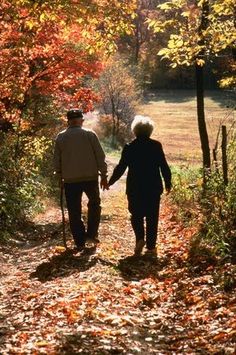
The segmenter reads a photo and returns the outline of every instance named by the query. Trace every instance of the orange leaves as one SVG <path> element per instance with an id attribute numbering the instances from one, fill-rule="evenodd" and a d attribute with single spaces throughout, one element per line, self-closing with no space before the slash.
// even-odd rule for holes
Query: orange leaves
<path id="1" fill-rule="evenodd" d="M 26 294 L 25 299 L 27 301 L 31 301 L 29 300 L 34 299 L 38 297 L 38 293 L 31 293 L 27 295 Z"/>
<path id="2" fill-rule="evenodd" d="M 134 290 L 130 285 L 126 287 L 123 289 L 124 294 L 131 295 L 129 294 L 134 294 Z"/>
<path id="3" fill-rule="evenodd" d="M 69 307 L 64 306 L 62 310 L 65 315 L 66 315 L 68 324 L 72 324 L 73 323 L 77 320 L 78 320 L 78 316 L 75 310 Z"/>
<path id="4" fill-rule="evenodd" d="M 125 210 L 125 196 L 119 199 L 119 207 L 122 211 L 122 218 L 117 215 L 117 209 L 111 207 L 111 203 L 118 203 L 111 197 L 106 207 L 110 217 L 102 221 L 100 230 L 101 242 L 97 253 L 81 256 L 66 252 L 56 245 L 56 240 L 49 237 L 53 233 L 37 236 L 37 242 L 42 241 L 40 245 L 30 244 L 31 250 L 17 249 L 17 265 L 13 256 L 8 259 L 12 264 L 2 278 L 0 313 L 4 315 L 4 343 L 0 343 L 0 352 L 20 354 L 37 354 L 41 353 L 54 354 L 62 353 L 107 354 L 116 351 L 120 353 L 194 353 L 198 351 L 204 353 L 218 353 L 226 351 L 233 355 L 236 332 L 235 314 L 236 310 L 235 292 L 225 293 L 215 281 L 215 277 L 218 270 L 214 265 L 199 273 L 193 272 L 186 261 L 185 254 L 187 250 L 186 243 L 190 237 L 191 231 L 178 227 L 177 221 L 171 218 L 171 209 L 166 205 L 162 207 L 161 232 L 159 243 L 159 256 L 156 260 L 143 256 L 137 258 L 131 257 L 134 245 L 134 239 Z M 230 272 L 232 266 L 226 265 L 224 271 Z M 48 212 L 44 217 L 51 225 L 52 219 L 48 219 Z M 40 278 L 40 272 L 50 276 Z M 53 213 L 49 211 L 54 217 L 58 215 L 57 210 Z M 111 211 L 115 211 L 113 216 L 111 225 Z M 35 241 L 35 230 L 32 237 Z"/>
<path id="5" fill-rule="evenodd" d="M 191 295 L 187 295 L 185 301 L 186 304 L 189 305 L 193 305 L 198 304 L 197 308 L 199 308 L 199 304 L 201 300 L 202 302 L 202 297 L 201 297 L 197 295 L 193 295 L 189 294 Z M 204 305 L 205 304 L 200 304 L 200 307 Z"/>
<path id="6" fill-rule="evenodd" d="M 0 107 L 2 114 L 6 120 L 9 113 L 15 122 L 21 113 L 20 110 L 17 117 L 13 117 L 14 110 L 32 99 L 33 92 L 37 92 L 37 96 L 40 95 L 48 97 L 61 105 L 70 103 L 76 105 L 81 101 L 81 104 L 87 111 L 93 109 L 93 102 L 96 101 L 96 95 L 81 90 L 78 98 L 75 94 L 78 89 L 83 87 L 81 80 L 85 77 L 97 75 L 100 67 L 96 57 L 97 51 L 91 56 L 86 48 L 86 42 L 84 38 L 81 43 L 81 27 L 77 24 L 73 24 L 71 32 L 70 23 L 65 24 L 68 8 L 63 6 L 56 7 L 55 4 L 46 8 L 40 5 L 36 5 L 37 10 L 33 11 L 27 3 L 12 1 L 3 10 L 8 11 L 1 19 L 1 53 L 0 60 L 1 70 L 0 77 L 1 81 L 0 90 L 0 96 L 3 101 Z M 0 7 L 3 8 L 3 3 Z"/>

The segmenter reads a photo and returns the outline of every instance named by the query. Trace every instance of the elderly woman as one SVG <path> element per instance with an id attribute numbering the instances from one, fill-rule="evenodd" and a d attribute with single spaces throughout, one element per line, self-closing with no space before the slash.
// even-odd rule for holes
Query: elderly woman
<path id="1" fill-rule="evenodd" d="M 123 174 L 128 166 L 128 171 L 126 183 L 126 192 L 128 200 L 128 208 L 131 215 L 131 222 L 136 238 L 135 255 L 140 255 L 145 245 L 147 249 L 146 253 L 157 255 L 157 251 L 156 247 L 158 223 L 159 213 L 160 199 L 163 189 L 162 177 L 163 177 L 166 191 L 169 193 L 171 188 L 171 172 L 166 160 L 161 143 L 150 138 L 152 132 L 154 127 L 150 118 L 141 116 L 136 116 L 131 125 L 131 129 L 136 137 L 132 142 L 125 145 L 119 163 L 114 169 L 113 173 L 109 181 L 109 185 L 114 184 Z M 144 217 L 146 220 L 146 229 L 144 223 Z"/>

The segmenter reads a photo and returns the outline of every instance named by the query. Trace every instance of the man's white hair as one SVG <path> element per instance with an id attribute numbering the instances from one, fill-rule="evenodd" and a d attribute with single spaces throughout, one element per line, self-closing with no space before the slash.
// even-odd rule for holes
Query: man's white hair
<path id="1" fill-rule="evenodd" d="M 152 120 L 149 117 L 140 115 L 136 115 L 131 125 L 131 129 L 132 131 L 136 137 L 141 136 L 151 137 L 150 136 L 154 128 L 154 124 Z"/>

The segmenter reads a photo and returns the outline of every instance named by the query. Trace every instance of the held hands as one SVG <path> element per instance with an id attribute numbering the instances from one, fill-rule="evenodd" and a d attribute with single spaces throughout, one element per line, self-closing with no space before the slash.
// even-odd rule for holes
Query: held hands
<path id="1" fill-rule="evenodd" d="M 166 188 L 166 194 L 168 195 L 171 191 L 171 187 L 167 187 L 169 188 Z"/>
<path id="2" fill-rule="evenodd" d="M 109 185 L 106 177 L 104 178 L 102 178 L 100 182 L 100 186 L 103 191 L 105 190 L 109 190 Z"/>

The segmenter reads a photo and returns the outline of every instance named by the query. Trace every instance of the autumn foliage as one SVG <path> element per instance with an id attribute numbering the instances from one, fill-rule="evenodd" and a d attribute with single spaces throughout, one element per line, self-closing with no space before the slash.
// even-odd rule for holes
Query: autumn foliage
<path id="1" fill-rule="evenodd" d="M 2 0 L 0 4 L 0 261 L 0 353 L 5 354 L 86 354 L 90 355 L 131 354 L 234 354 L 236 337 L 235 304 L 236 271 L 235 266 L 236 235 L 235 230 L 236 194 L 235 133 L 228 147 L 229 173 L 227 186 L 223 180 L 218 163 L 203 192 L 200 171 L 197 167 L 192 168 L 186 158 L 179 167 L 172 167 L 173 185 L 171 195 L 162 197 L 162 202 L 157 246 L 158 256 L 153 257 L 144 253 L 139 257 L 133 256 L 135 241 L 128 213 L 123 178 L 109 191 L 102 192 L 102 215 L 99 233 L 100 244 L 96 247 L 87 246 L 84 252 L 75 254 L 70 234 L 67 212 L 65 229 L 69 250 L 62 248 L 61 210 L 58 204 L 60 189 L 52 174 L 52 150 L 53 138 L 63 121 L 59 119 L 70 106 L 80 106 L 85 112 L 92 110 L 98 99 L 107 117 L 99 122 L 105 132 L 111 133 L 114 122 L 114 133 L 119 133 L 122 144 L 128 140 L 127 129 L 136 109 L 136 84 L 129 75 L 128 66 L 107 60 L 107 56 L 117 48 L 129 48 L 129 59 L 144 60 L 154 68 L 154 56 L 158 53 L 172 61 L 172 66 L 192 64 L 201 50 L 197 30 L 200 7 L 205 1 L 103 0 Z M 168 137 L 163 143 L 168 144 L 174 140 L 178 146 L 174 155 L 180 154 L 180 143 L 188 137 L 192 146 L 197 143 L 192 137 L 193 124 L 189 118 L 190 104 L 181 112 L 189 119 L 178 122 L 176 116 L 178 96 L 168 94 L 165 100 L 168 111 L 162 110 L 163 100 L 158 92 L 158 108 L 151 111 L 153 96 L 139 108 L 158 119 L 158 135 L 162 128 L 161 120 L 166 122 Z M 209 1 L 212 9 L 209 28 L 203 33 L 206 53 L 216 54 L 231 50 L 232 38 L 229 29 L 231 25 L 233 0 Z M 113 168 L 119 157 L 107 153 L 109 170 Z M 222 84 L 226 86 L 234 82 L 230 73 L 230 67 L 226 62 L 225 67 L 229 75 Z M 100 88 L 95 92 L 90 82 L 100 77 Z M 183 121 L 188 130 L 185 135 L 179 131 Z M 154 33 L 150 34 L 146 20 L 147 15 Z M 175 112 L 171 112 L 171 100 L 176 101 Z M 198 57 L 198 64 L 203 65 L 203 58 Z M 158 32 L 167 31 L 158 37 Z M 47 207 L 43 212 L 42 205 Z"/>
<path id="2" fill-rule="evenodd" d="M 3 2 L 0 6 L 4 11 L 1 20 L 1 27 L 2 31 L 1 38 L 1 84 L 0 88 L 1 102 L 1 114 L 5 119 L 13 121 L 25 110 L 33 95 L 40 95 L 50 97 L 56 105 L 62 106 L 69 103 L 74 104 L 78 102 L 87 110 L 91 109 L 94 97 L 91 91 L 86 86 L 86 82 L 85 78 L 89 76 L 96 76 L 101 67 L 97 60 L 96 56 L 90 56 L 86 50 L 86 44 L 82 39 L 80 26 L 76 24 L 65 27 L 65 22 L 62 15 L 55 18 L 53 11 L 41 12 L 27 6 L 19 6 L 17 2 Z"/>
<path id="3" fill-rule="evenodd" d="M 38 1 L 34 2 L 28 1 L 11 1 L 3 0 L 0 6 L 0 12 L 1 38 L 0 42 L 1 54 L 0 63 L 1 67 L 0 88 L 0 111 L 2 119 L 6 120 L 15 121 L 27 107 L 33 96 L 38 95 L 49 97 L 57 107 L 79 104 L 86 111 L 91 110 L 97 97 L 91 90 L 87 84 L 89 78 L 96 77 L 101 69 L 101 63 L 104 51 L 108 50 L 108 45 L 112 51 L 112 42 L 115 35 L 114 31 L 119 32 L 118 24 L 122 32 L 127 27 L 123 12 L 128 10 L 131 5 L 123 5 L 115 7 L 108 6 L 108 1 L 93 2 L 91 5 L 77 1 L 62 1 L 44 2 Z"/>
<path id="4" fill-rule="evenodd" d="M 22 222 L 32 209 L 33 200 L 48 189 L 43 186 L 45 176 L 52 175 L 52 171 L 45 172 L 41 172 L 42 162 L 47 160 L 50 165 L 50 157 L 47 153 L 51 146 L 52 136 L 56 134 L 50 126 L 52 121 L 56 124 L 68 108 L 75 106 L 82 108 L 84 112 L 91 111 L 99 95 L 93 91 L 90 84 L 91 79 L 96 78 L 102 70 L 104 57 L 115 48 L 114 39 L 122 32 L 128 31 L 129 20 L 135 2 L 116 4 L 116 1 L 85 1 L 57 0 L 53 1 L 3 0 L 0 5 L 0 27 L 1 31 L 0 44 L 0 139 L 0 170 L 1 174 L 0 181 L 1 194 L 0 204 L 1 227 L 5 230 L 15 223 Z M 46 185 L 51 184 L 47 181 Z"/>

